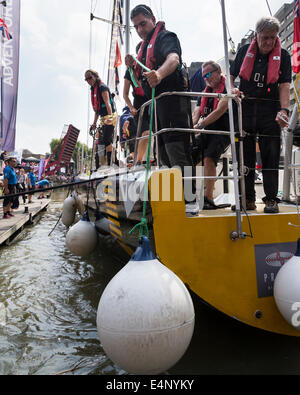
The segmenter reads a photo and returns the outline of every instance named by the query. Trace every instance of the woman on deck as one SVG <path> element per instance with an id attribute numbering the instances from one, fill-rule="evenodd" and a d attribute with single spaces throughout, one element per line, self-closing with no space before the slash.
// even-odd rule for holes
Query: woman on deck
<path id="1" fill-rule="evenodd" d="M 102 130 L 103 140 L 106 150 L 107 163 L 110 167 L 111 162 L 112 146 L 113 141 L 114 129 L 116 123 L 116 119 L 115 104 L 112 97 L 111 93 L 109 89 L 101 80 L 97 72 L 90 69 L 85 72 L 85 81 L 90 85 L 91 89 L 91 99 L 93 108 L 95 113 L 94 120 L 93 124 L 91 126 L 91 130 L 96 130 L 98 120 L 100 116 L 100 125 Z"/>

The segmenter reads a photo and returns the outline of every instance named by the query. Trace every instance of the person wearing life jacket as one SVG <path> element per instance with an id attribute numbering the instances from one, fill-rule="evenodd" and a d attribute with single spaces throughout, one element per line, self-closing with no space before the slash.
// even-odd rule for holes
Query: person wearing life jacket
<path id="1" fill-rule="evenodd" d="M 174 91 L 187 91 L 187 85 L 182 68 L 181 49 L 179 40 L 176 34 L 166 30 L 165 23 L 161 21 L 157 22 L 151 8 L 143 4 L 139 4 L 131 12 L 130 17 L 136 31 L 139 36 L 143 41 L 136 58 L 151 71 L 144 71 L 139 64 L 135 62 L 131 55 L 127 55 L 125 58 L 126 65 L 134 68 L 136 74 L 141 81 L 142 87 L 147 100 L 151 99 L 152 93 L 152 88 L 155 88 L 155 95 L 156 97 L 165 92 Z M 190 147 L 190 134 L 179 131 L 170 131 L 158 135 L 158 153 L 160 164 L 167 167 L 180 166 L 183 175 L 185 166 L 193 169 Z M 186 97 L 173 95 L 163 97 L 157 101 L 157 116 L 160 129 L 169 128 L 190 128 L 190 100 Z M 191 194 L 185 189 L 186 212 L 193 214 L 198 213 L 198 209 L 194 194 L 194 189 Z"/>
<path id="2" fill-rule="evenodd" d="M 91 130 L 96 129 L 98 120 L 100 116 L 100 125 L 102 130 L 102 134 L 103 140 L 106 150 L 107 165 L 110 166 L 111 162 L 112 147 L 114 130 L 117 118 L 116 114 L 115 105 L 111 93 L 109 89 L 101 80 L 97 72 L 90 69 L 85 72 L 85 79 L 91 88 L 91 100 L 94 112 L 95 112 L 94 121 L 91 126 Z"/>
<path id="3" fill-rule="evenodd" d="M 274 17 L 263 17 L 256 24 L 255 36 L 252 42 L 240 48 L 230 68 L 232 93 L 245 96 L 242 101 L 243 129 L 246 133 L 243 145 L 244 163 L 248 170 L 245 180 L 246 198 L 246 210 L 256 210 L 255 200 L 256 200 L 254 184 L 255 180 L 256 146 L 256 139 L 257 135 L 261 155 L 264 193 L 265 213 L 279 213 L 277 193 L 278 189 L 278 172 L 280 156 L 280 142 L 281 128 L 288 125 L 291 73 L 291 61 L 288 52 L 282 48 L 278 34 L 281 23 Z M 237 76 L 241 77 L 238 89 L 233 85 Z"/>
<path id="4" fill-rule="evenodd" d="M 142 105 L 148 100 L 144 93 L 140 80 L 133 69 L 133 76 L 135 80 L 137 86 L 133 83 L 129 70 L 127 68 L 124 78 L 123 97 L 126 104 L 129 107 L 131 115 L 134 117 L 135 126 L 131 125 L 131 130 L 137 130 L 139 114 L 139 110 Z M 141 164 L 144 156 L 147 149 L 148 139 L 143 139 L 139 141 L 137 152 L 136 164 Z M 149 113 L 149 107 L 144 110 L 143 116 L 141 122 L 141 133 L 143 137 L 149 134 L 149 124 L 150 120 Z M 132 86 L 133 104 L 129 96 L 130 87 Z M 136 53 L 138 53 L 141 45 L 142 41 L 136 46 Z M 134 141 L 129 143 L 129 146 L 133 147 L 133 152 L 132 150 L 129 152 L 134 153 Z"/>
<path id="5" fill-rule="evenodd" d="M 193 113 L 193 123 L 195 129 L 200 129 L 224 131 L 229 131 L 228 104 L 226 99 L 219 100 L 218 98 L 198 97 L 197 105 Z M 193 155 L 196 166 L 203 154 L 204 176 L 216 177 L 216 167 L 221 155 L 225 152 L 230 142 L 229 136 L 218 134 L 207 134 L 203 133 L 195 137 L 195 146 L 193 152 L 197 155 Z M 225 78 L 222 74 L 221 68 L 219 64 L 213 61 L 209 61 L 202 64 L 202 74 L 206 84 L 205 93 L 226 93 L 226 82 Z M 213 198 L 215 179 L 209 179 L 205 179 L 204 204 L 204 209 L 215 209 L 219 207 L 214 204 Z"/>

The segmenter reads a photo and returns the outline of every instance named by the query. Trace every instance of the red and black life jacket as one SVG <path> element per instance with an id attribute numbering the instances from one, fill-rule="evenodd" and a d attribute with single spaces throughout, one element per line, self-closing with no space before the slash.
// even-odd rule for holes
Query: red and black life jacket
<path id="1" fill-rule="evenodd" d="M 109 93 L 110 103 L 112 108 L 112 112 L 115 112 L 115 107 L 114 102 L 109 89 L 100 79 L 100 83 L 96 82 L 96 84 L 95 85 L 91 87 L 91 100 L 94 111 L 101 116 L 104 116 L 108 114 L 105 103 L 102 96 L 102 88 Z"/>
<path id="2" fill-rule="evenodd" d="M 166 30 L 165 27 L 165 23 L 161 21 L 156 24 L 156 25 L 153 33 L 149 42 L 145 40 L 143 40 L 138 53 L 137 58 L 141 63 L 143 55 L 146 46 L 147 48 L 146 59 L 145 66 L 150 69 L 150 70 L 155 69 L 156 64 L 156 60 L 154 56 L 154 52 L 155 44 L 158 34 L 162 31 Z M 136 74 L 138 79 L 141 79 L 142 69 L 140 65 L 136 63 L 135 68 Z"/>

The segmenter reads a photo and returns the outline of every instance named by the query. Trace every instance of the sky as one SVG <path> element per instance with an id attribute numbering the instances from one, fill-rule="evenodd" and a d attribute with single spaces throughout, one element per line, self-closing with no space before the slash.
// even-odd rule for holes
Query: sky
<path id="1" fill-rule="evenodd" d="M 50 151 L 49 144 L 52 138 L 60 139 L 64 124 L 72 124 L 80 130 L 79 141 L 91 146 L 91 139 L 88 135 L 88 126 L 94 121 L 90 103 L 90 93 L 84 78 L 84 72 L 90 67 L 98 71 L 102 79 L 106 83 L 109 43 L 109 25 L 95 19 L 90 23 L 90 12 L 99 17 L 111 19 L 111 0 L 21 0 L 21 7 L 19 85 L 16 133 L 16 149 L 27 149 L 36 154 L 44 154 Z M 218 60 L 224 56 L 224 48 L 221 7 L 219 0 L 145 0 L 139 1 L 131 0 L 131 8 L 140 3 L 150 5 L 158 20 L 165 20 L 167 29 L 176 33 L 181 43 L 184 62 L 189 66 L 192 61 Z M 250 29 L 254 30 L 255 24 L 260 17 L 270 15 L 266 0 L 225 0 L 225 6 L 228 30 L 236 46 Z M 280 0 L 267 0 L 273 14 L 286 2 Z M 134 53 L 135 45 L 141 40 L 132 28 L 130 43 L 131 53 Z M 117 103 L 118 110 L 122 109 L 124 103 L 122 97 Z M 126 71 L 121 68 L 120 80 Z"/>

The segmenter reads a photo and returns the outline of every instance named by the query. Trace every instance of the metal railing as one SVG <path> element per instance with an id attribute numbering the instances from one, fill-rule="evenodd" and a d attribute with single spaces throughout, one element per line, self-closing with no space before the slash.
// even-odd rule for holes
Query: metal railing
<path id="1" fill-rule="evenodd" d="M 157 114 L 156 110 L 157 102 L 160 98 L 174 95 L 178 96 L 193 97 L 197 96 L 230 100 L 234 100 L 237 104 L 238 120 L 238 126 L 237 124 L 239 138 L 239 173 L 234 171 L 236 166 L 237 171 L 238 164 L 233 162 L 233 176 L 211 176 L 207 177 L 203 176 L 183 177 L 183 179 L 192 179 L 192 180 L 209 178 L 211 179 L 230 180 L 234 180 L 235 210 L 237 226 L 237 230 L 233 239 L 241 238 L 245 238 L 246 234 L 242 230 L 242 220 L 240 204 L 240 195 L 243 208 L 246 207 L 245 196 L 245 190 L 243 148 L 243 138 L 245 134 L 242 128 L 242 112 L 241 99 L 235 95 L 229 94 L 214 93 L 194 92 L 165 92 L 154 98 L 154 127 L 153 136 L 156 140 L 156 147 L 158 147 L 158 136 L 164 133 L 171 132 L 184 132 L 192 134 L 217 134 L 230 136 L 231 153 L 233 158 L 236 158 L 236 136 L 234 130 L 227 131 L 199 129 L 177 128 L 165 128 L 157 131 Z M 136 137 L 134 138 L 135 142 L 135 149 L 134 156 L 136 158 L 139 141 L 150 138 L 147 136 L 141 136 L 141 131 L 142 119 L 145 111 L 151 103 L 151 99 L 140 106 Z M 157 161 L 159 164 L 159 158 L 158 149 L 156 151 Z"/>

